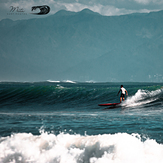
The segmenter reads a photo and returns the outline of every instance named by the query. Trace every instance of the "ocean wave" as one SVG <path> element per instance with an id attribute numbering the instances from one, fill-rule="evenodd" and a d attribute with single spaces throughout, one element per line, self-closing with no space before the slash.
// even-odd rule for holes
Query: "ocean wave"
<path id="1" fill-rule="evenodd" d="M 77 134 L 70 135 L 72 134 L 60 133 L 59 135 L 55 135 L 51 133 L 45 133 L 43 132 L 39 135 L 33 135 L 30 133 L 20 133 L 14 134 L 8 137 L 0 137 L 0 162 L 6 163 L 11 162 L 22 162 L 45 163 L 49 162 L 53 163 L 103 163 L 107 162 L 116 163 L 139 163 L 137 162 L 146 163 L 158 163 L 163 162 L 163 144 L 158 144 L 155 140 L 149 139 L 142 141 L 139 134 L 116 133 L 116 134 L 93 135 L 91 136 L 87 135 L 83 136 Z"/>
<path id="2" fill-rule="evenodd" d="M 117 95 L 119 88 L 119 84 L 118 86 L 109 84 L 85 83 L 78 83 L 74 84 L 63 82 L 56 83 L 55 82 L 32 83 L 1 83 L 0 88 L 0 106 L 12 105 L 19 104 L 24 106 L 25 105 L 37 104 L 48 105 L 61 104 L 62 106 L 83 105 L 87 106 L 94 105 L 98 106 L 99 103 L 114 103 L 119 102 L 119 98 Z M 158 100 L 162 101 L 163 97 L 163 89 L 157 86 L 152 86 L 152 88 L 147 86 L 146 89 L 141 89 L 139 85 L 138 87 L 130 87 L 128 91 L 129 95 L 126 100 L 126 101 L 122 103 L 122 106 L 127 107 L 133 106 L 137 106 L 154 102 L 157 102 Z"/>
<path id="3" fill-rule="evenodd" d="M 135 94 L 127 98 L 128 99 L 124 102 L 123 102 L 122 106 L 132 107 L 133 106 L 137 106 L 150 103 L 157 101 L 159 98 L 160 100 L 160 94 L 163 95 L 163 89 L 159 89 L 152 91 L 147 90 L 143 90 L 139 89 Z"/>
<path id="4" fill-rule="evenodd" d="M 96 81 L 92 80 L 88 81 L 84 81 L 87 83 L 98 83 Z"/>
<path id="5" fill-rule="evenodd" d="M 58 83 L 60 83 L 60 81 L 47 80 L 47 82 Z"/>
<path id="6" fill-rule="evenodd" d="M 75 84 L 76 82 L 69 80 L 63 80 L 63 82 L 67 83 L 71 83 Z"/>

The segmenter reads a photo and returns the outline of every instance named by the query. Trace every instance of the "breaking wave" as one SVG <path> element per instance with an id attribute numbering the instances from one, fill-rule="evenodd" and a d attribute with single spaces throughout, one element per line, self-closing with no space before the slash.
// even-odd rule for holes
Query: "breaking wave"
<path id="1" fill-rule="evenodd" d="M 99 103 L 112 103 L 119 102 L 119 97 L 116 95 L 119 89 L 119 85 L 112 85 L 96 83 L 75 83 L 71 81 L 67 81 L 63 83 L 64 82 L 48 81 L 50 82 L 34 83 L 1 83 L 0 92 L 0 106 L 13 105 L 20 105 L 22 106 L 35 104 L 44 105 L 50 105 L 59 104 L 67 106 L 74 105 L 83 105 L 87 106 L 94 105 L 98 106 Z M 128 92 L 129 94 L 126 101 L 121 106 L 137 106 L 151 103 L 155 103 L 160 104 L 163 99 L 163 91 L 162 86 L 156 87 L 158 86 L 152 86 L 152 91 L 150 87 L 146 87 L 146 89 L 139 88 L 139 86 L 129 88 Z"/>
<path id="2" fill-rule="evenodd" d="M 129 107 L 142 105 L 150 103 L 162 101 L 160 100 L 163 99 L 163 89 L 153 90 L 155 91 L 143 90 L 139 89 L 135 94 L 127 98 L 127 99 L 122 105 L 122 106 L 126 106 Z"/>
<path id="3" fill-rule="evenodd" d="M 108 162 L 113 163 L 139 163 L 137 162 L 146 163 L 158 163 L 163 162 L 163 144 L 158 144 L 155 140 L 149 139 L 142 141 L 139 134 L 134 134 L 120 133 L 114 134 L 94 135 L 90 136 L 86 135 L 85 136 L 77 135 L 72 135 L 64 133 L 60 133 L 59 135 L 55 135 L 51 133 L 46 133 L 42 132 L 39 136 L 28 133 L 20 133 L 14 134 L 8 137 L 4 137 L 0 138 L 0 162 L 6 163 L 11 162 L 21 162 L 28 163 L 26 162 L 41 163 L 102 163 Z"/>

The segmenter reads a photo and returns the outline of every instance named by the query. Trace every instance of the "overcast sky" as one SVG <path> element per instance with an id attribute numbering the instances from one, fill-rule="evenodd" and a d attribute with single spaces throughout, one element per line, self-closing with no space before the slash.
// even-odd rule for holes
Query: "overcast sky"
<path id="1" fill-rule="evenodd" d="M 43 16 L 31 14 L 31 8 L 34 6 L 48 5 L 51 9 L 49 14 L 43 17 L 53 14 L 62 9 L 64 9 L 70 11 L 75 11 L 75 12 L 83 10 L 84 8 L 88 8 L 95 12 L 97 12 L 103 15 L 111 16 L 112 15 L 120 15 L 138 12 L 140 13 L 163 10 L 163 0 L 0 0 L 0 20 L 7 18 L 14 20 L 25 19 L 27 19 L 37 17 L 39 18 Z M 12 8 L 16 8 L 16 10 L 12 11 L 11 10 Z M 24 12 L 19 12 L 22 11 Z"/>

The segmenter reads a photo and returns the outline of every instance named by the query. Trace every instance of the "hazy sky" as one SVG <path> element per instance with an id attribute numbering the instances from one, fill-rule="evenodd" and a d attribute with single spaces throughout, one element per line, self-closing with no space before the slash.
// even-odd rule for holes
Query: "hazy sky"
<path id="1" fill-rule="evenodd" d="M 39 18 L 43 16 L 40 16 L 31 14 L 31 7 L 35 6 L 48 5 L 51 9 L 49 14 L 47 15 L 53 14 L 62 9 L 68 10 L 71 11 L 76 11 L 74 12 L 80 11 L 85 8 L 88 8 L 103 15 L 109 15 L 107 16 L 115 15 L 119 15 L 131 13 L 136 12 L 147 12 L 154 11 L 163 10 L 163 0 L 0 0 L 0 20 L 4 19 L 5 18 L 9 18 L 13 20 L 22 19 L 27 19 L 37 17 Z M 11 12 L 12 7 L 13 8 L 17 8 L 15 10 Z M 19 12 L 22 11 L 24 12 Z"/>

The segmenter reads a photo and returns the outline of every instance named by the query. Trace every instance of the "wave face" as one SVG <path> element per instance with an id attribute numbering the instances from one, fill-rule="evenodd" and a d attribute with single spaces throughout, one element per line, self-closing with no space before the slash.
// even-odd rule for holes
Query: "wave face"
<path id="1" fill-rule="evenodd" d="M 58 81 L 54 82 L 30 83 L 0 83 L 0 106 L 13 105 L 11 106 L 18 105 L 24 105 L 22 106 L 35 104 L 44 105 L 55 105 L 60 104 L 63 106 L 65 105 L 66 107 L 71 105 L 73 106 L 78 105 L 83 105 L 87 106 L 88 105 L 93 104 L 97 105 L 98 103 L 105 102 L 119 102 L 119 97 L 116 96 L 119 89 L 119 85 L 115 84 L 105 83 L 101 84 L 97 83 L 78 83 L 72 82 L 68 83 L 60 82 L 58 85 Z M 163 97 L 163 93 L 162 85 L 142 85 L 128 85 L 129 96 L 127 100 L 123 106 L 127 105 L 128 106 L 135 106 L 150 103 L 157 102 L 157 104 L 162 101 Z"/>

